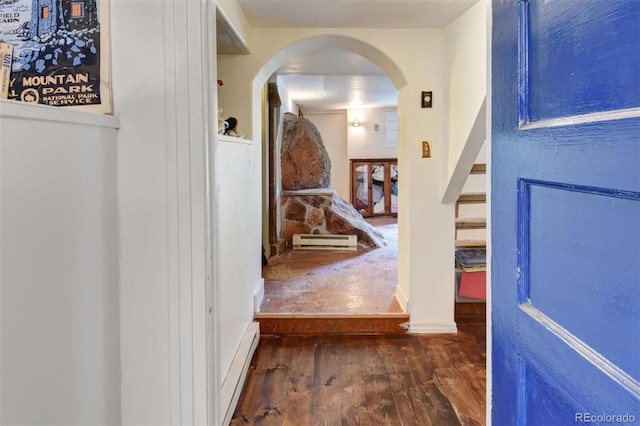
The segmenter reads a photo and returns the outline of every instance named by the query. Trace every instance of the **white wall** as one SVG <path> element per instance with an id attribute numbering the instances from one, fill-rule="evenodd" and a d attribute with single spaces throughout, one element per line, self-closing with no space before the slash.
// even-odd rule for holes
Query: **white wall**
<path id="1" fill-rule="evenodd" d="M 386 146 L 386 113 L 391 112 L 397 113 L 398 108 L 376 108 L 374 109 L 348 110 L 348 159 L 385 158 L 397 158 L 398 154 L 398 150 L 397 146 L 393 147 Z M 355 118 L 360 121 L 360 127 L 353 127 L 351 124 Z M 379 124 L 379 130 L 375 131 L 374 125 Z"/>
<path id="2" fill-rule="evenodd" d="M 122 384 L 122 424 L 165 424 L 169 422 L 171 411 L 168 367 L 170 362 L 169 331 L 169 276 L 168 263 L 168 195 L 167 157 L 164 125 L 166 98 L 164 60 L 164 46 L 160 43 L 143 42 L 142 33 L 146 39 L 161 39 L 163 35 L 164 10 L 160 1 L 133 1 L 111 3 L 111 22 L 114 111 L 122 117 L 122 125 L 118 139 L 118 183 L 121 301 Z"/>
<path id="3" fill-rule="evenodd" d="M 445 28 L 445 63 L 446 81 L 449 103 L 447 116 L 449 140 L 447 177 L 451 178 L 460 162 L 464 147 L 468 140 L 475 142 L 475 149 L 471 151 L 467 150 L 468 163 L 473 161 L 486 137 L 484 133 L 484 126 L 473 128 L 486 96 L 486 82 L 487 78 L 486 65 L 487 50 L 486 31 L 486 12 L 487 6 L 485 1 L 479 1 L 474 6 Z M 484 123 L 484 110 L 480 119 Z"/>
<path id="4" fill-rule="evenodd" d="M 218 183 L 219 187 L 220 223 L 219 243 L 221 248 L 220 257 L 220 270 L 221 325 L 220 343 L 221 347 L 221 382 L 225 379 L 247 327 L 254 319 L 253 294 L 261 279 L 261 244 L 253 238 L 261 230 L 261 220 L 260 211 L 255 208 L 261 194 L 259 167 L 261 158 L 255 154 L 259 148 L 252 141 L 220 136 L 219 141 Z"/>
<path id="5" fill-rule="evenodd" d="M 280 77 L 277 77 L 277 85 L 279 94 L 281 101 L 281 108 L 280 112 L 282 117 L 287 112 L 289 112 L 298 115 L 298 107 L 293 101 L 290 96 L 288 89 Z"/>
<path id="6" fill-rule="evenodd" d="M 215 38 L 206 30 L 205 21 L 215 32 L 215 15 L 209 3 L 186 0 L 130 0 L 111 2 L 111 27 L 114 112 L 122 118 L 118 139 L 118 209 L 120 252 L 120 285 L 122 389 L 122 424 L 203 424 L 217 417 L 217 379 L 216 356 L 209 360 L 207 350 L 215 344 L 212 337 L 218 312 L 209 280 L 215 280 L 218 271 L 213 267 L 207 251 L 208 228 L 207 181 L 206 164 L 211 135 L 215 134 L 215 44 L 209 45 Z M 216 246 L 211 244 L 211 251 L 216 254 Z"/>
<path id="7" fill-rule="evenodd" d="M 315 113 L 305 113 L 304 117 L 310 120 L 318 129 L 322 137 L 324 145 L 328 153 L 331 160 L 331 187 L 336 189 L 338 196 L 348 202 L 350 201 L 350 166 L 347 155 L 347 115 L 345 110 L 340 111 Z"/>
<path id="8" fill-rule="evenodd" d="M 1 209 L 0 236 L 0 424 L 60 424 L 75 425 L 120 423 L 120 355 L 118 293 L 118 254 L 116 202 L 116 129 L 119 121 L 114 118 L 15 102 L 0 101 L 0 201 Z"/>

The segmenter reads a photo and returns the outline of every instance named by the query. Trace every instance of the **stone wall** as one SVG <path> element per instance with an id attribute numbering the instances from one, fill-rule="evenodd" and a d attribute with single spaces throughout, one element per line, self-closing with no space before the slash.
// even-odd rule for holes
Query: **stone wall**
<path id="1" fill-rule="evenodd" d="M 357 235 L 359 248 L 368 250 L 384 246 L 386 243 L 382 234 L 369 224 L 353 206 L 340 198 L 333 189 L 311 189 L 313 190 L 283 191 L 281 198 L 281 204 L 284 217 L 283 230 L 287 245 L 291 247 L 292 235 L 297 234 L 318 234 Z"/>

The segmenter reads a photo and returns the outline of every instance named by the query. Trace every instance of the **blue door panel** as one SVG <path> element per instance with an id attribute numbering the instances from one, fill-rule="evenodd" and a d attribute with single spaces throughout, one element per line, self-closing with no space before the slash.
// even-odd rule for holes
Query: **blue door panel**
<path id="1" fill-rule="evenodd" d="M 572 412 L 583 412 L 617 414 L 631 413 L 638 419 L 640 385 L 623 371 L 587 347 L 577 347 L 569 340 L 573 337 L 564 330 L 558 329 L 556 324 L 528 304 L 523 304 L 517 313 L 516 320 L 520 328 L 520 338 L 527 341 L 526 345 L 519 344 L 518 356 L 513 356 L 512 362 L 526 365 L 528 369 L 535 371 L 537 375 L 536 387 L 546 386 L 550 394 L 557 395 L 567 404 L 572 407 Z M 532 390 L 525 377 L 521 373 L 515 380 L 519 394 L 515 406 L 523 405 Z M 566 424 L 575 422 L 571 415 Z"/>
<path id="2" fill-rule="evenodd" d="M 492 358 L 503 360 L 499 371 L 495 371 L 491 376 L 493 390 L 491 403 L 492 411 L 492 425 L 497 426 L 509 426 L 516 425 L 516 389 L 513 380 L 517 373 L 517 354 L 515 344 L 511 345 L 506 344 L 507 339 L 502 336 L 493 335 L 491 344 L 492 348 Z M 499 389 L 505 390 L 508 389 L 513 392 L 495 392 Z M 498 321 L 494 314 L 491 321 Z"/>
<path id="3" fill-rule="evenodd" d="M 506 155 L 509 162 L 517 169 L 517 177 L 513 182 L 509 182 L 511 197 L 516 200 L 511 188 L 517 188 L 519 178 L 534 180 L 542 180 L 564 184 L 610 189 L 614 191 L 624 191 L 639 192 L 640 182 L 640 118 L 626 118 L 612 121 L 532 129 L 521 129 L 514 127 L 509 134 L 495 135 L 499 144 L 508 137 L 510 142 L 505 147 L 496 146 L 499 155 Z M 516 153 L 511 143 L 516 143 Z"/>
<path id="4" fill-rule="evenodd" d="M 558 425 L 570 424 L 567 420 L 573 420 L 575 411 L 571 405 L 563 397 L 556 393 L 540 375 L 536 370 L 522 361 L 519 366 L 523 384 L 523 395 L 522 402 L 523 406 L 519 407 L 519 413 L 518 424 L 525 424 L 539 426 Z"/>
<path id="5" fill-rule="evenodd" d="M 624 357 L 627 347 L 640 348 L 640 304 L 623 303 L 640 299 L 640 268 L 636 259 L 619 252 L 621 241 L 627 241 L 631 246 L 640 247 L 640 193 L 613 191 L 596 188 L 535 181 L 522 181 L 520 189 L 522 234 L 518 246 L 522 256 L 520 302 L 528 301 L 537 309 L 635 378 L 640 380 L 640 357 L 635 358 Z"/>
<path id="6" fill-rule="evenodd" d="M 492 0 L 492 60 L 491 212 L 492 394 L 491 418 L 494 425 L 577 424 L 576 412 L 611 416 L 628 414 L 640 420 L 640 0 Z"/>
<path id="7" fill-rule="evenodd" d="M 523 13 L 522 22 L 524 35 L 520 40 L 522 54 L 527 56 L 520 61 L 526 66 L 520 76 L 527 88 L 525 94 L 529 99 L 529 120 L 533 122 L 552 118 L 636 107 L 640 105 L 640 78 L 637 71 L 640 67 L 640 54 L 629 54 L 629 40 L 640 40 L 640 12 L 637 6 L 637 0 L 625 0 L 603 1 L 599 0 L 561 1 L 533 0 L 529 2 L 522 2 Z M 611 69 L 617 70 L 613 75 Z"/>

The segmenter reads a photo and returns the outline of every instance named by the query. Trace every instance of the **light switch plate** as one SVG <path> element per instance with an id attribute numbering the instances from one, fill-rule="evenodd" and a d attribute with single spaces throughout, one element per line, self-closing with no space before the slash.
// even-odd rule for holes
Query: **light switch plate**
<path id="1" fill-rule="evenodd" d="M 422 91 L 422 93 L 421 104 L 422 108 L 431 108 L 432 106 L 432 91 Z"/>
<path id="2" fill-rule="evenodd" d="M 431 158 L 431 153 L 430 142 L 428 141 L 422 141 L 422 158 Z"/>

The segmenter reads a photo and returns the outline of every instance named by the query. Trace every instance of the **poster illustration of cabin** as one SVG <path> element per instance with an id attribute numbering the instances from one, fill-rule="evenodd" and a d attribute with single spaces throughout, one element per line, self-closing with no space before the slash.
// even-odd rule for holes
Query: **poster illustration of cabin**
<path id="1" fill-rule="evenodd" d="M 108 0 L 0 0 L 0 43 L 13 45 L 13 54 L 7 99 L 63 107 L 71 107 L 94 112 L 111 113 L 109 62 L 108 13 Z"/>

